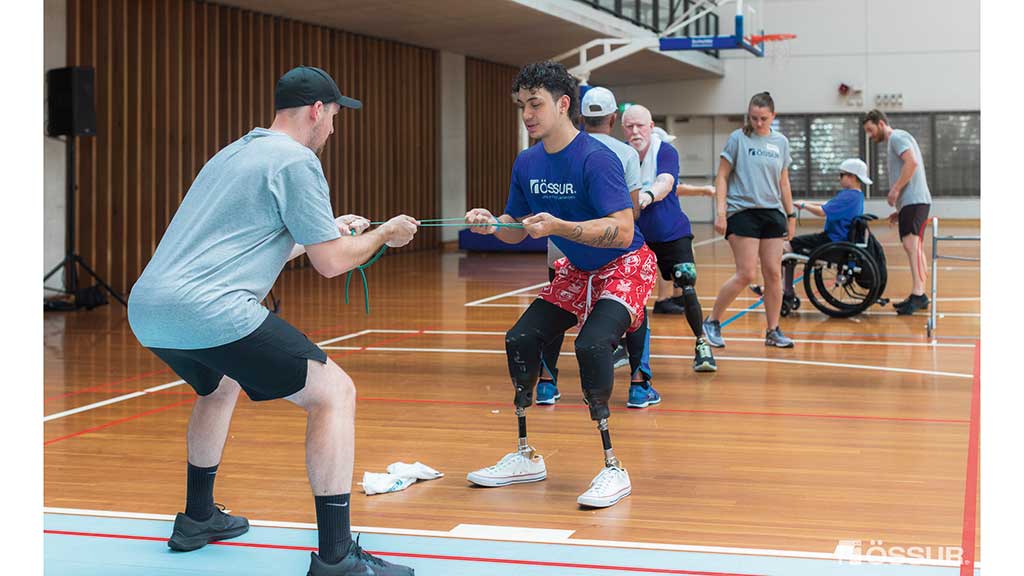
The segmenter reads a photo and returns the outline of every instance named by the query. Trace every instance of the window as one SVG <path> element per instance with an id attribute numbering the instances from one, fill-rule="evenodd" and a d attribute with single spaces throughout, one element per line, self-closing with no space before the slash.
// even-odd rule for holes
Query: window
<path id="1" fill-rule="evenodd" d="M 838 188 L 838 166 L 844 160 L 850 158 L 863 158 L 861 151 L 863 139 L 859 116 L 847 115 L 845 116 L 821 116 L 811 117 L 809 122 L 810 140 L 809 197 L 830 197 Z"/>
<path id="2" fill-rule="evenodd" d="M 929 185 L 933 195 L 955 197 L 980 197 L 980 113 L 944 113 L 935 115 L 935 164 L 934 171 L 927 173 Z"/>

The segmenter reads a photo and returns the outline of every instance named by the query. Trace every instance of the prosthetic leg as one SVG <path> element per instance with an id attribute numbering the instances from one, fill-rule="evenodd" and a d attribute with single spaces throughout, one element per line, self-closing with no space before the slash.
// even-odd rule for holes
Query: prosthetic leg
<path id="1" fill-rule="evenodd" d="M 628 475 L 614 452 L 608 427 L 609 410 L 608 403 L 612 393 L 614 376 L 613 352 L 621 336 L 630 325 L 630 314 L 621 303 L 606 298 L 598 301 L 576 339 L 575 348 L 580 370 L 584 399 L 588 406 L 591 418 L 596 423 L 601 436 L 604 459 L 604 467 L 594 479 L 587 491 L 578 498 L 578 504 L 590 507 L 610 507 L 631 493 L 631 486 Z"/>
<path id="2" fill-rule="evenodd" d="M 712 372 L 717 371 L 717 366 L 710 347 L 704 337 L 702 324 L 703 316 L 698 296 L 695 289 L 697 277 L 696 267 L 694 263 L 686 262 L 673 265 L 673 283 L 684 291 L 682 296 L 687 320 L 692 332 L 696 338 L 695 353 L 693 367 L 696 372 Z"/>
<path id="3" fill-rule="evenodd" d="M 496 465 L 468 473 L 467 479 L 477 485 L 493 487 L 517 483 L 540 481 L 546 478 L 546 469 L 543 458 L 529 444 L 527 436 L 526 409 L 533 404 L 534 389 L 537 384 L 541 368 L 541 350 L 557 337 L 576 324 L 576 316 L 538 298 L 506 334 L 506 348 L 509 371 L 514 389 L 514 403 L 518 424 L 518 442 L 516 451 L 505 455 Z"/>

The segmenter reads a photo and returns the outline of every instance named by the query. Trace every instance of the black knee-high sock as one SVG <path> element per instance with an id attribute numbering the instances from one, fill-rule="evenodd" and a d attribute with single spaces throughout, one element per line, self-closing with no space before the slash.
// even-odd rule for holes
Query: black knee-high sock
<path id="1" fill-rule="evenodd" d="M 206 468 L 196 467 L 189 462 L 187 472 L 187 497 L 185 514 L 190 518 L 197 521 L 204 521 L 210 518 L 214 510 L 213 489 L 218 465 Z"/>
<path id="2" fill-rule="evenodd" d="M 695 290 L 691 287 L 686 287 L 682 296 L 686 318 L 692 332 L 698 339 L 703 337 L 703 329 L 702 327 L 703 315 L 698 296 Z"/>
<path id="3" fill-rule="evenodd" d="M 540 372 L 540 379 L 544 380 L 548 379 L 557 382 L 558 374 L 558 370 L 557 366 L 564 338 L 564 333 L 555 337 L 554 340 L 544 345 L 542 353 L 543 367 L 547 369 Z"/>
<path id="4" fill-rule="evenodd" d="M 646 343 L 646 335 L 648 328 L 648 314 L 645 313 L 643 322 L 639 328 L 633 332 L 627 332 L 625 338 L 626 348 L 629 356 L 631 380 L 638 375 L 638 371 L 641 365 Z M 647 381 L 645 374 L 639 374 L 641 380 Z"/>
<path id="5" fill-rule="evenodd" d="M 338 563 L 348 551 L 351 541 L 350 510 L 349 506 L 350 494 L 326 496 L 315 496 L 315 502 L 318 531 L 319 556 L 326 563 Z"/>

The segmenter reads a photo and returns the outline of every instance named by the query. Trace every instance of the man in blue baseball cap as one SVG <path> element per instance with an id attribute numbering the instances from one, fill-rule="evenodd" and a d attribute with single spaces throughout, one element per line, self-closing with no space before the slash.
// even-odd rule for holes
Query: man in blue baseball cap
<path id="1" fill-rule="evenodd" d="M 313 552 L 308 576 L 412 576 L 412 569 L 388 563 L 363 551 L 351 537 L 349 508 L 354 456 L 355 387 L 350 377 L 304 334 L 261 305 L 287 261 L 306 252 L 316 271 L 327 278 L 337 276 L 368 260 L 384 243 L 395 248 L 410 243 L 419 225 L 411 216 L 398 216 L 367 233 L 368 220 L 351 214 L 334 219 L 329 187 L 318 155 L 334 130 L 333 119 L 342 107 L 360 109 L 360 101 L 342 96 L 331 76 L 316 67 L 296 67 L 281 77 L 275 89 L 275 118 L 270 128 L 255 128 L 217 153 L 200 170 L 130 296 L 127 314 L 136 339 L 173 369 L 198 394 L 188 426 L 187 497 L 185 511 L 177 515 L 168 547 L 183 552 L 244 534 L 250 526 L 245 518 L 227 514 L 214 505 L 213 488 L 236 400 L 243 389 L 253 402 L 284 398 L 307 411 L 306 462 L 314 496 L 319 534 L 319 554 Z"/>

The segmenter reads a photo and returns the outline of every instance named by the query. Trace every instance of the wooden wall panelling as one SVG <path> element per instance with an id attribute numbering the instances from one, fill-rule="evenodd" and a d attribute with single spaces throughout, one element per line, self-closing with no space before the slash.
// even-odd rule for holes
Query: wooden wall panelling
<path id="1" fill-rule="evenodd" d="M 273 117 L 273 95 L 276 78 L 295 65 L 308 64 L 325 68 L 336 78 L 343 93 L 365 101 L 362 111 L 343 110 L 322 158 L 336 211 L 383 219 L 402 212 L 424 219 L 438 215 L 437 52 L 196 0 L 68 0 L 68 63 L 96 68 L 97 136 L 78 139 L 75 170 L 79 187 L 76 196 L 76 241 L 80 252 L 115 288 L 127 292 L 145 266 L 194 178 L 210 156 L 256 126 L 269 126 Z M 436 229 L 423 229 L 409 250 L 438 246 L 440 236 Z"/>

